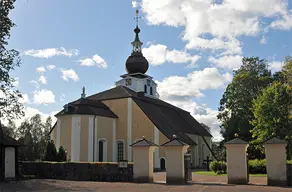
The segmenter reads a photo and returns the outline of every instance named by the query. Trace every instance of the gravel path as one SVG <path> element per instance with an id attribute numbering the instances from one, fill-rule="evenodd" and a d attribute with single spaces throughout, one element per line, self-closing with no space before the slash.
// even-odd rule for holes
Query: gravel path
<path id="1" fill-rule="evenodd" d="M 281 192 L 288 191 L 292 192 L 292 188 L 270 187 L 264 186 L 266 183 L 266 177 L 251 177 L 251 185 L 226 185 L 226 176 L 211 176 L 193 175 L 193 183 L 186 185 L 167 185 L 162 181 L 165 180 L 165 173 L 156 173 L 154 178 L 159 183 L 151 184 L 120 183 L 96 182 L 70 181 L 56 180 L 30 180 L 15 182 L 10 182 L 0 183 L 0 192 L 32 192 L 36 191 L 41 192 L 57 192 L 78 191 L 91 192 L 95 191 L 100 192 L 124 192 L 122 191 L 131 192 L 160 192 L 164 191 L 175 192 Z"/>

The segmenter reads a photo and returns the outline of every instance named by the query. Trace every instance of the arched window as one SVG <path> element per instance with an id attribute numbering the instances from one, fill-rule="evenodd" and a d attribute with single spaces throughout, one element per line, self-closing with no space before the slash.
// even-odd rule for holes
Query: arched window
<path id="1" fill-rule="evenodd" d="M 124 142 L 122 141 L 117 141 L 117 161 L 124 160 Z"/>
<path id="2" fill-rule="evenodd" d="M 98 142 L 98 149 L 97 147 L 98 152 L 97 155 L 98 155 L 97 157 L 99 158 L 97 158 L 99 162 L 106 162 L 107 160 L 107 143 L 106 139 L 99 139 Z"/>
<path id="3" fill-rule="evenodd" d="M 144 91 L 147 95 L 147 85 L 144 85 Z"/>
<path id="4" fill-rule="evenodd" d="M 153 89 L 154 88 L 150 87 L 150 95 L 153 95 Z"/>

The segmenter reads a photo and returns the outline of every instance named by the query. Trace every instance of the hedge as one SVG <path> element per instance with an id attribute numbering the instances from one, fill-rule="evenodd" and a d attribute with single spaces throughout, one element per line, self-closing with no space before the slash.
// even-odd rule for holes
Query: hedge
<path id="1" fill-rule="evenodd" d="M 266 159 L 261 160 L 257 159 L 253 159 L 255 160 L 250 160 L 248 161 L 249 167 L 249 173 L 252 174 L 266 174 Z M 226 162 L 218 161 L 214 161 L 210 163 L 210 169 L 214 172 L 218 174 L 225 173 L 226 173 L 227 166 Z M 287 164 L 292 164 L 292 160 L 287 160 Z"/>

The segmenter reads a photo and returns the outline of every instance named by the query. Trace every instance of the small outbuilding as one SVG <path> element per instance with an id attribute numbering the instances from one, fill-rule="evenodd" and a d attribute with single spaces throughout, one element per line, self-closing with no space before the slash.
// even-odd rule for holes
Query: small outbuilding
<path id="1" fill-rule="evenodd" d="M 21 146 L 19 142 L 9 136 L 2 134 L 0 134 L 0 156 L 1 154 L 0 163 L 1 170 L 0 173 L 0 181 L 9 180 L 13 180 L 18 179 L 19 175 L 18 168 L 18 147 Z"/>

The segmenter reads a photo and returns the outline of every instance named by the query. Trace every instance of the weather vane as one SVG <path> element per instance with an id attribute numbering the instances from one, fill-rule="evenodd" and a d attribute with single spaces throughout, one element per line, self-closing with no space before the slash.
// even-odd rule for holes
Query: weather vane
<path id="1" fill-rule="evenodd" d="M 136 21 L 138 27 L 138 25 L 139 18 L 141 18 L 139 15 L 139 10 L 136 10 L 136 17 L 134 18 Z"/>

